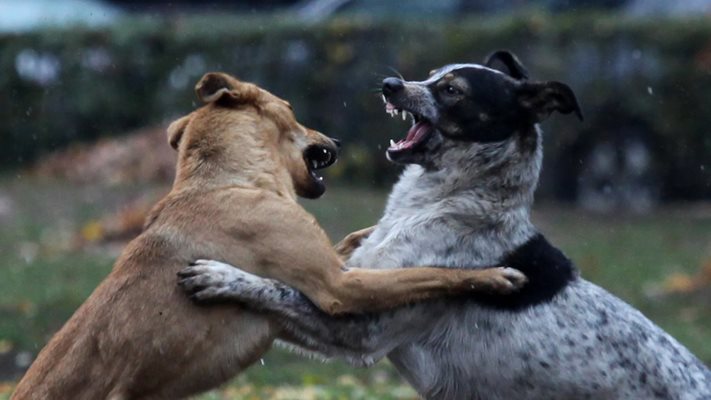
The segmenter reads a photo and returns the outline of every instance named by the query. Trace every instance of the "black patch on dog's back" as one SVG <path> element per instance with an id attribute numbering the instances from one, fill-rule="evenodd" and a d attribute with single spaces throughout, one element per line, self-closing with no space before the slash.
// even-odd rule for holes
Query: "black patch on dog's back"
<path id="1" fill-rule="evenodd" d="M 578 274 L 577 270 L 572 263 L 561 251 L 550 244 L 542 234 L 536 234 L 527 242 L 509 254 L 503 259 L 502 264 L 508 267 L 516 268 L 527 276 L 528 281 L 520 291 L 508 295 L 494 294 L 486 294 L 475 296 L 475 301 L 483 305 L 502 310 L 517 311 L 548 301 L 563 290 L 569 283 L 577 278 Z"/>

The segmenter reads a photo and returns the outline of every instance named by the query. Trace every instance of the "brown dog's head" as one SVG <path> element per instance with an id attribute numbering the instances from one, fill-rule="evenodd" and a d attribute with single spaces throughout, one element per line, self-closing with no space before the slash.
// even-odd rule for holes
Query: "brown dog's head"
<path id="1" fill-rule="evenodd" d="M 254 84 L 242 82 L 231 76 L 223 73 L 207 73 L 195 86 L 197 97 L 207 105 L 175 121 L 168 128 L 169 144 L 179 152 L 178 171 L 175 184 L 199 176 L 202 181 L 206 179 L 235 184 L 247 184 L 280 192 L 286 191 L 307 198 L 317 198 L 325 192 L 324 180 L 315 172 L 333 164 L 337 156 L 338 142 L 314 130 L 305 127 L 296 120 L 290 104 Z"/>

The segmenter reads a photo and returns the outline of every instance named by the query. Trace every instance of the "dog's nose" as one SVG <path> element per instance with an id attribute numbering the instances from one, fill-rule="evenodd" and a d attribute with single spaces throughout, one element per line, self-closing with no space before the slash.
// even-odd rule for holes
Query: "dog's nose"
<path id="1" fill-rule="evenodd" d="M 333 138 L 330 139 L 334 142 L 335 146 L 336 144 L 336 147 L 340 149 L 341 147 L 341 141 L 337 139 Z"/>
<path id="2" fill-rule="evenodd" d="M 401 79 L 390 77 L 383 80 L 382 93 L 386 96 L 390 96 L 395 94 L 403 89 L 404 87 L 403 81 Z"/>

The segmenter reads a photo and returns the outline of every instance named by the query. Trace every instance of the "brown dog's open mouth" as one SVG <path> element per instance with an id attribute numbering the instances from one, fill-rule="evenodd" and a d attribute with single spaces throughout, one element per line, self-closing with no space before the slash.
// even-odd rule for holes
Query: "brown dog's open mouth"
<path id="1" fill-rule="evenodd" d="M 409 115 L 412 124 L 407 133 L 405 138 L 398 141 L 390 140 L 390 145 L 387 150 L 388 154 L 393 155 L 405 152 L 411 152 L 418 149 L 428 141 L 434 129 L 433 124 L 421 115 L 409 110 L 395 106 L 383 97 L 385 104 L 385 110 L 391 117 L 402 116 L 403 121 L 407 120 Z"/>
<path id="2" fill-rule="evenodd" d="M 337 153 L 335 150 L 325 146 L 319 145 L 310 145 L 304 152 L 304 159 L 310 174 L 313 179 L 318 182 L 323 182 L 323 177 L 317 174 L 316 171 L 326 168 L 334 164 L 337 159 Z"/>

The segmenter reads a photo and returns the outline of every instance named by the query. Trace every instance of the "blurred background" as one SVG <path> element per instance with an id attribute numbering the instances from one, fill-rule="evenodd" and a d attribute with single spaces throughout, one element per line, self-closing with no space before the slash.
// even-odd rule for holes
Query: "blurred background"
<path id="1" fill-rule="evenodd" d="M 40 349 L 105 275 L 125 243 L 138 233 L 146 211 L 170 188 L 176 156 L 165 140 L 165 124 L 199 106 L 192 91 L 196 81 L 207 71 L 222 70 L 256 83 L 291 102 L 301 123 L 344 141 L 342 157 L 326 176 L 330 188 L 323 200 L 304 202 L 336 241 L 349 231 L 374 224 L 400 168 L 385 161 L 386 143 L 405 134 L 406 124 L 386 117 L 378 90 L 383 77 L 401 74 L 407 79 L 424 79 L 430 69 L 453 62 L 481 62 L 488 53 L 503 48 L 514 51 L 536 79 L 560 80 L 574 88 L 585 114 L 585 122 L 557 115 L 544 124 L 546 156 L 533 217 L 542 230 L 578 264 L 584 275 L 637 307 L 694 351 L 704 362 L 711 363 L 711 148 L 711 0 L 496 0 L 280 0 L 276 1 L 42 0 L 1 0 L 0 9 L 0 279 L 0 399 L 8 397 L 14 383 Z M 364 371 L 337 363 L 320 364 L 277 349 L 226 388 L 207 394 L 200 399 L 410 399 L 416 397 L 386 362 Z"/>

